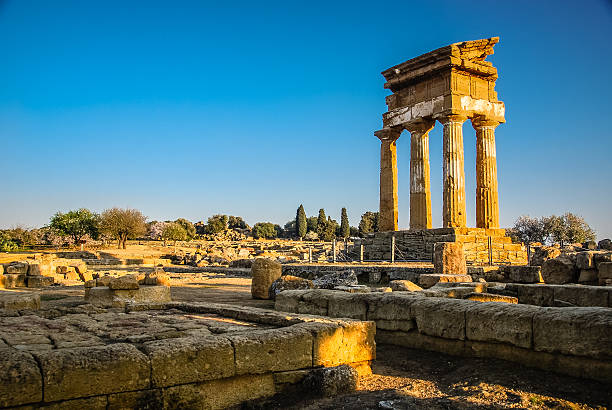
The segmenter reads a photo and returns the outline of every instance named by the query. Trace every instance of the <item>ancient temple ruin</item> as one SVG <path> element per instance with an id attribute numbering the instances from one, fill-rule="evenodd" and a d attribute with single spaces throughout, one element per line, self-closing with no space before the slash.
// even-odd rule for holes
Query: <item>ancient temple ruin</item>
<path id="1" fill-rule="evenodd" d="M 383 128 L 375 133 L 381 142 L 379 231 L 393 232 L 398 230 L 398 187 L 396 142 L 404 130 L 410 133 L 410 232 L 420 231 L 421 236 L 429 234 L 431 243 L 437 242 L 436 233 L 451 237 L 452 241 L 466 241 L 472 244 L 466 248 L 466 256 L 474 262 L 484 259 L 493 262 L 510 263 L 523 260 L 520 245 L 512 244 L 499 227 L 499 209 L 495 139 L 495 128 L 505 121 L 505 104 L 498 100 L 495 85 L 497 70 L 486 58 L 500 38 L 493 38 L 455 43 L 416 57 L 382 72 L 386 80 L 385 87 L 393 92 L 385 99 L 389 109 L 383 116 Z M 429 151 L 429 133 L 437 122 L 442 123 L 443 130 L 443 225 L 448 231 L 432 229 Z M 469 119 L 475 131 L 477 156 L 476 165 L 476 229 L 467 228 L 464 162 L 463 123 Z M 430 253 L 432 247 L 417 238 L 412 247 L 425 247 L 425 254 Z M 496 244 L 497 258 L 491 255 L 491 242 Z M 472 255 L 471 250 L 482 252 L 480 256 Z M 488 245 L 485 250 L 478 243 Z"/>

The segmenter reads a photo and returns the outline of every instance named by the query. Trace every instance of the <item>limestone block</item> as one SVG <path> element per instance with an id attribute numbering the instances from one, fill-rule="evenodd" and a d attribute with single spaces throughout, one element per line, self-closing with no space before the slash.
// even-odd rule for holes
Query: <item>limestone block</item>
<path id="1" fill-rule="evenodd" d="M 598 286 L 583 286 L 561 285 L 557 285 L 552 287 L 555 300 L 569 303 L 576 306 L 586 307 L 595 306 L 608 307 L 608 289 Z"/>
<path id="2" fill-rule="evenodd" d="M 588 284 L 592 283 L 593 284 L 597 284 L 598 280 L 598 273 L 597 269 L 581 269 L 579 274 L 578 283 Z"/>
<path id="3" fill-rule="evenodd" d="M 108 275 L 105 275 L 96 279 L 96 286 L 100 287 L 101 286 L 108 287 L 110 283 L 114 278 L 113 277 Z"/>
<path id="4" fill-rule="evenodd" d="M 389 284 L 392 290 L 395 291 L 409 291 L 411 292 L 423 290 L 421 287 L 408 280 L 392 280 Z"/>
<path id="5" fill-rule="evenodd" d="M 545 283 L 550 284 L 558 284 L 573 283 L 577 281 L 578 277 L 578 270 L 573 262 L 569 258 L 563 257 L 558 257 L 560 258 L 546 260 L 542 265 L 542 276 Z"/>
<path id="6" fill-rule="evenodd" d="M 465 298 L 472 301 L 485 302 L 494 302 L 514 304 L 518 304 L 518 298 L 516 297 L 504 295 L 495 294 L 487 293 L 471 293 Z"/>
<path id="7" fill-rule="evenodd" d="M 505 266 L 499 269 L 504 272 L 506 277 L 509 282 L 518 283 L 542 283 L 541 268 L 538 266 Z"/>
<path id="8" fill-rule="evenodd" d="M 167 286 L 143 286 L 136 290 L 126 290 L 122 289 L 116 290 L 112 290 L 112 307 L 123 307 L 127 304 L 134 303 L 146 303 L 150 304 L 171 302 L 170 288 Z"/>
<path id="9" fill-rule="evenodd" d="M 84 283 L 84 287 L 87 288 L 92 288 L 96 286 L 96 280 L 89 280 Z"/>
<path id="10" fill-rule="evenodd" d="M 108 287 L 112 290 L 130 290 L 139 289 L 138 279 L 130 275 L 125 275 L 125 276 L 114 278 L 109 282 Z"/>
<path id="11" fill-rule="evenodd" d="M 359 376 L 357 371 L 348 365 L 343 365 L 334 367 L 327 367 L 316 369 L 308 373 L 303 382 L 303 386 L 306 388 L 308 392 L 320 397 L 333 397 L 339 394 L 351 392 L 356 390 Z"/>
<path id="12" fill-rule="evenodd" d="M 128 392 L 108 395 L 108 405 L 107 410 L 141 409 L 157 409 L 161 407 L 162 399 L 162 394 L 161 390 L 154 389 L 152 390 L 144 390 L 132 392 Z"/>
<path id="13" fill-rule="evenodd" d="M 529 349 L 532 345 L 532 337 L 533 339 L 532 326 L 533 316 L 539 311 L 538 307 L 526 305 L 492 304 L 476 304 L 470 307 L 466 311 L 466 336 L 468 340 L 499 343 L 508 343 L 520 347 Z"/>
<path id="14" fill-rule="evenodd" d="M 612 279 L 612 262 L 603 262 L 599 264 L 598 269 L 599 270 L 598 275 L 598 279 L 599 283 L 603 285 L 603 283 L 604 285 L 606 280 Z"/>
<path id="15" fill-rule="evenodd" d="M 12 288 L 21 287 L 25 287 L 27 286 L 26 279 L 27 278 L 26 274 L 6 274 L 6 273 L 3 275 L 4 279 L 4 287 L 8 289 Z"/>
<path id="16" fill-rule="evenodd" d="M 467 268 L 463 248 L 463 244 L 459 242 L 439 242 L 434 245 L 433 263 L 434 261 L 434 270 L 436 273 L 447 274 L 463 275 L 467 274 Z"/>
<path id="17" fill-rule="evenodd" d="M 33 276 L 38 276 L 42 275 L 46 276 L 51 274 L 52 270 L 52 268 L 51 264 L 40 262 L 42 261 L 30 261 L 29 264 L 28 275 Z"/>
<path id="18" fill-rule="evenodd" d="M 274 309 L 277 311 L 296 313 L 298 312 L 299 295 L 301 294 L 301 291 L 296 291 L 288 290 L 278 294 L 276 297 Z"/>
<path id="19" fill-rule="evenodd" d="M 314 287 L 312 280 L 290 275 L 284 275 L 274 281 L 270 287 L 269 293 L 270 299 L 275 299 L 278 294 L 286 290 L 298 290 L 313 289 Z"/>
<path id="20" fill-rule="evenodd" d="M 153 285 L 170 286 L 170 277 L 161 267 L 156 267 L 153 272 L 147 272 L 143 280 L 139 280 L 139 284 L 149 285 Z"/>
<path id="21" fill-rule="evenodd" d="M 533 323 L 534 335 L 534 349 L 538 351 L 553 352 L 571 355 L 586 356 L 597 359 L 612 358 L 612 310 L 608 308 L 595 307 L 558 308 L 551 307 L 541 309 L 535 314 Z"/>
<path id="22" fill-rule="evenodd" d="M 113 344 L 106 346 L 101 346 L 54 350 L 34 353 L 40 365 L 45 385 L 44 394 L 44 401 L 55 401 L 81 397 L 129 391 L 149 388 L 150 376 L 149 359 L 135 347 L 128 344 Z"/>
<path id="23" fill-rule="evenodd" d="M 419 276 L 419 285 L 426 289 L 431 287 L 441 282 L 450 282 L 459 283 L 468 282 L 472 282 L 472 277 L 469 275 L 461 275 L 441 274 L 435 273 L 433 274 L 423 274 Z"/>
<path id="24" fill-rule="evenodd" d="M 375 322 L 350 321 L 338 323 L 324 323 L 310 322 L 299 325 L 302 328 L 309 330 L 313 336 L 313 366 L 321 366 L 330 367 L 343 364 L 354 363 L 368 361 L 375 359 L 376 353 L 375 337 L 376 327 Z"/>
<path id="25" fill-rule="evenodd" d="M 12 349 L 2 349 L 0 352 L 0 407 L 4 407 L 22 405 L 42 401 L 42 380 L 40 371 L 36 362 L 32 356 L 28 353 Z"/>
<path id="26" fill-rule="evenodd" d="M 279 262 L 264 258 L 258 258 L 253 263 L 251 270 L 252 279 L 251 290 L 252 297 L 256 299 L 269 299 L 269 291 L 270 287 L 275 280 L 281 277 L 282 273 L 282 266 Z"/>
<path id="27" fill-rule="evenodd" d="M 107 287 L 95 287 L 91 288 L 85 287 L 85 295 L 84 299 L 89 303 L 95 306 L 104 307 L 112 307 L 112 303 L 113 293 L 111 289 Z"/>
<path id="28" fill-rule="evenodd" d="M 591 269 L 596 267 L 594 263 L 594 256 L 595 252 L 590 251 L 588 252 L 581 252 L 576 255 L 576 265 L 578 269 Z"/>
<path id="29" fill-rule="evenodd" d="M 29 266 L 28 262 L 22 261 L 24 262 L 11 262 L 9 265 L 5 266 L 5 273 L 8 274 L 27 274 Z"/>
<path id="30" fill-rule="evenodd" d="M 163 390 L 163 409 L 198 409 L 217 410 L 229 408 L 236 406 L 243 402 L 271 396 L 275 394 L 274 379 L 272 373 L 263 375 L 250 375 L 210 381 L 197 384 L 189 384 L 170 387 Z"/>
<path id="31" fill-rule="evenodd" d="M 340 291 L 317 289 L 307 291 L 303 291 L 300 303 L 298 303 L 298 313 L 310 314 L 327 316 L 329 299 L 335 295 L 342 293 Z"/>
<path id="32" fill-rule="evenodd" d="M 0 309 L 13 310 L 36 310 L 40 309 L 40 293 L 22 292 L 14 292 L 4 291 L 0 293 Z"/>
<path id="33" fill-rule="evenodd" d="M 366 297 L 359 294 L 351 294 L 343 292 L 335 295 L 329 299 L 328 306 L 328 316 L 336 318 L 349 318 L 362 320 L 366 320 L 367 308 Z"/>
<path id="34" fill-rule="evenodd" d="M 68 400 L 42 406 L 40 409 L 49 410 L 81 410 L 85 409 L 90 410 L 106 410 L 107 406 L 107 396 L 95 396 L 97 397 L 82 398 L 80 399 Z"/>
<path id="35" fill-rule="evenodd" d="M 403 321 L 412 322 L 412 314 L 410 308 L 411 304 L 416 300 L 420 299 L 421 297 L 415 294 L 390 292 L 377 295 L 373 299 L 372 297 L 368 299 L 368 305 L 367 320 L 378 322 L 382 320 L 393 321 Z"/>
<path id="36" fill-rule="evenodd" d="M 390 344 L 415 349 L 425 350 L 441 352 L 447 354 L 456 355 L 460 356 L 465 355 L 465 347 L 466 341 L 462 340 L 450 339 L 429 336 L 415 331 L 406 332 L 400 331 L 387 331 L 383 330 L 377 333 L 377 341 L 380 343 Z"/>
<path id="37" fill-rule="evenodd" d="M 544 285 L 522 285 L 517 287 L 519 303 L 540 306 L 553 306 L 554 300 L 554 292 L 552 287 Z"/>
<path id="38" fill-rule="evenodd" d="M 474 302 L 454 299 L 432 298 L 422 298 L 413 302 L 411 306 L 411 315 L 415 319 L 418 331 L 426 335 L 452 339 L 465 340 L 465 312 L 468 307 L 473 306 Z"/>
<path id="39" fill-rule="evenodd" d="M 45 287 L 50 286 L 54 283 L 54 279 L 53 277 L 45 276 L 28 276 L 27 279 L 27 287 L 30 288 L 41 288 Z"/>
<path id="40" fill-rule="evenodd" d="M 143 349 L 151 361 L 151 374 L 153 386 L 158 387 L 164 387 L 181 384 L 191 383 L 234 376 L 234 350 L 229 340 L 223 336 L 203 338 L 183 338 L 162 340 L 145 343 Z"/>
<path id="41" fill-rule="evenodd" d="M 312 366 L 312 335 L 307 330 L 294 326 L 271 330 L 249 332 L 242 335 L 238 334 L 229 336 L 235 350 L 235 358 L 236 374 L 257 374 L 275 371 L 283 371 L 299 369 Z"/>

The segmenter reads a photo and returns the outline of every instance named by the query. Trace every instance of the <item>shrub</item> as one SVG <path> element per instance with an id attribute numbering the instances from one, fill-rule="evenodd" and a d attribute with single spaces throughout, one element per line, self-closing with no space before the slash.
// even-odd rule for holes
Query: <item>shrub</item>
<path id="1" fill-rule="evenodd" d="M 189 221 L 183 218 L 178 218 L 175 222 L 184 228 L 186 237 L 185 239 L 179 239 L 181 240 L 185 240 L 189 241 L 195 238 L 196 234 L 196 230 L 193 224 Z"/>
<path id="2" fill-rule="evenodd" d="M 166 224 L 164 228 L 161 236 L 164 240 L 168 240 L 179 241 L 184 241 L 188 240 L 188 233 L 182 224 L 178 222 L 172 222 Z"/>
<path id="3" fill-rule="evenodd" d="M 210 234 L 214 234 L 222 232 L 228 229 L 228 225 L 229 219 L 227 215 L 222 215 L 218 214 L 220 215 L 215 215 L 209 218 L 206 225 L 206 233 Z"/>
<path id="4" fill-rule="evenodd" d="M 262 223 L 257 223 L 253 226 L 252 233 L 254 238 L 257 239 L 263 238 L 264 239 L 272 239 L 277 237 L 278 233 L 275 225 L 269 222 L 264 222 Z"/>

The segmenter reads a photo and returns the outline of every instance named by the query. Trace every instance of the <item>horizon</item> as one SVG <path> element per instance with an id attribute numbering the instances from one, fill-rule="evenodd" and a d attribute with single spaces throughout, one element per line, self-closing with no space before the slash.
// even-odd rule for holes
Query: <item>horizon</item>
<path id="1" fill-rule="evenodd" d="M 67 1 L 50 4 L 0 0 L 0 46 L 6 61 L 0 68 L 0 138 L 4 153 L 0 166 L 3 183 L 0 228 L 44 226 L 54 214 L 84 207 L 98 213 L 113 206 L 138 209 L 151 221 L 184 218 L 196 223 L 216 214 L 242 216 L 250 226 L 262 221 L 285 226 L 302 203 L 308 216 L 316 216 L 320 208 L 339 222 L 341 208 L 346 206 L 351 226 L 357 226 L 364 211 L 378 211 L 380 145 L 373 132 L 382 128 L 382 115 L 386 110 L 383 70 L 432 50 L 457 42 L 499 36 L 494 55 L 487 57 L 499 71 L 496 90 L 506 107 L 506 123 L 496 128 L 501 227 L 509 228 L 521 214 L 536 217 L 571 212 L 584 217 L 600 239 L 612 237 L 612 221 L 608 216 L 612 195 L 610 187 L 612 132 L 606 125 L 612 88 L 607 74 L 612 61 L 608 39 L 612 37 L 612 5 L 605 1 L 492 4 L 442 2 L 422 5 L 397 4 L 391 17 L 386 9 L 367 2 L 311 3 L 307 6 L 272 2 L 260 7 L 244 1 L 227 5 L 187 2 L 175 7 L 150 1 L 145 8 L 113 1 L 98 4 Z M 442 127 L 438 122 L 430 134 L 432 208 L 434 228 L 442 225 Z M 398 141 L 399 229 L 408 229 L 410 137 L 405 131 Z M 475 227 L 475 134 L 468 122 L 464 124 L 467 224 Z"/>

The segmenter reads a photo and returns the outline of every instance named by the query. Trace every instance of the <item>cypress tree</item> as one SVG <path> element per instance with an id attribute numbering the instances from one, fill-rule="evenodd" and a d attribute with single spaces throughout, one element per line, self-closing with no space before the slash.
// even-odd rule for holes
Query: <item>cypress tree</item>
<path id="1" fill-rule="evenodd" d="M 317 234 L 319 235 L 319 239 L 322 236 L 327 226 L 327 220 L 324 209 L 322 207 L 319 211 L 319 214 L 317 220 Z"/>
<path id="2" fill-rule="evenodd" d="M 340 232 L 340 236 L 344 238 L 348 238 L 350 235 L 350 227 L 346 208 L 343 207 L 341 211 L 341 219 Z"/>
<path id="3" fill-rule="evenodd" d="M 297 211 L 296 220 L 296 233 L 297 237 L 302 238 L 306 235 L 307 231 L 307 220 L 305 212 L 303 205 L 300 205 Z"/>

